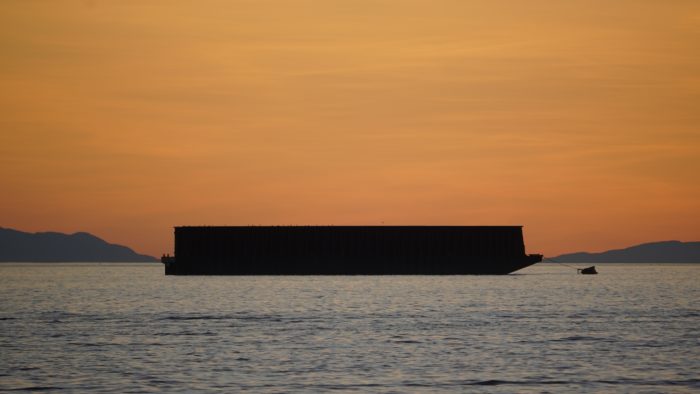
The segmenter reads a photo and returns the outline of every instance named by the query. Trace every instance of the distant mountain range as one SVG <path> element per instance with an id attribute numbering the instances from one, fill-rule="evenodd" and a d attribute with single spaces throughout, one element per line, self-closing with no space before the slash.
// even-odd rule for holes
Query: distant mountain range
<path id="1" fill-rule="evenodd" d="M 109 243 L 93 235 L 83 232 L 68 234 L 53 232 L 47 232 L 29 233 L 0 227 L 0 262 L 152 262 L 156 260 L 153 256 L 138 254 L 128 247 Z"/>
<path id="2" fill-rule="evenodd" d="M 663 242 L 646 243 L 622 249 L 611 250 L 599 253 L 593 253 L 581 252 L 562 255 L 552 258 L 557 261 L 567 263 L 700 263 L 700 242 L 663 241 Z"/>
<path id="3" fill-rule="evenodd" d="M 136 253 L 128 247 L 109 243 L 95 236 L 85 232 L 66 234 L 55 232 L 47 232 L 29 233 L 0 227 L 0 262 L 149 262 L 158 261 L 155 257 Z M 561 255 L 552 258 L 558 262 L 571 263 L 700 263 L 700 242 L 663 241 L 642 244 L 622 249 L 611 250 L 598 253 L 581 252 Z"/>

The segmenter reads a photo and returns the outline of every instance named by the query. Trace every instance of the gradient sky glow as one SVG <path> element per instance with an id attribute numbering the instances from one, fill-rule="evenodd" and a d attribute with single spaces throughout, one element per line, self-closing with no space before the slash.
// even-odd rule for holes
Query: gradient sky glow
<path id="1" fill-rule="evenodd" d="M 581 250 L 601 250 L 657 240 L 700 240 L 700 2 L 643 0 L 501 1 L 428 0 L 70 1 L 6 0 L 0 12 L 0 226 L 29 231 L 85 231 L 154 255 L 172 251 L 172 225 L 321 224 L 524 224 L 528 251 L 548 255 Z"/>

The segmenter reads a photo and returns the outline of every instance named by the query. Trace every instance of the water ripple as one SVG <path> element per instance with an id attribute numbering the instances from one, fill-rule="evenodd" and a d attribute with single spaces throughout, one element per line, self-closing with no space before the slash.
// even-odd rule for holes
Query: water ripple
<path id="1" fill-rule="evenodd" d="M 305 392 L 322 391 L 393 392 L 433 391 L 524 392 L 681 392 L 700 389 L 699 307 L 695 301 L 700 298 L 700 266 L 647 266 L 642 271 L 612 265 L 596 278 L 560 274 L 554 266 L 531 267 L 526 274 L 503 277 L 164 277 L 161 266 L 135 265 L 127 267 L 59 265 L 39 268 L 0 265 L 0 391 L 141 392 Z"/>

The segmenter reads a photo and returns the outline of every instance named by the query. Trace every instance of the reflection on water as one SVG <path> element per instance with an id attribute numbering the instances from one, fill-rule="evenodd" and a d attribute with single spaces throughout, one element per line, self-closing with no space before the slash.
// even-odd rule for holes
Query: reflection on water
<path id="1" fill-rule="evenodd" d="M 583 276 L 561 266 L 541 264 L 508 276 L 486 277 L 460 276 L 308 277 L 165 277 L 160 264 L 68 264 L 54 265 L 0 264 L 0 390 L 67 390 L 124 392 L 163 391 L 225 391 L 284 392 L 340 389 L 363 392 L 450 391 L 461 390 L 501 392 L 620 391 L 682 392 L 700 388 L 700 303 L 700 265 L 599 265 L 600 276 Z"/>

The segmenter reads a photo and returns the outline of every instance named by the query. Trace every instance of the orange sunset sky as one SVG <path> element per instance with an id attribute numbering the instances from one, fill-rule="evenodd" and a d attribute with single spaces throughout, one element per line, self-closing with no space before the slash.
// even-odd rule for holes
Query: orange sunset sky
<path id="1" fill-rule="evenodd" d="M 590 0 L 566 1 L 317 0 L 181 1 L 59 1 L 5 0 L 0 8 L 0 226 L 27 231 L 85 231 L 155 256 L 172 250 L 173 225 L 317 224 L 404 224 L 523 225 L 528 252 L 549 255 L 582 250 L 595 251 L 660 240 L 700 241 L 700 1 Z"/>

